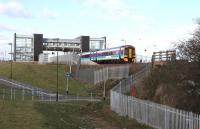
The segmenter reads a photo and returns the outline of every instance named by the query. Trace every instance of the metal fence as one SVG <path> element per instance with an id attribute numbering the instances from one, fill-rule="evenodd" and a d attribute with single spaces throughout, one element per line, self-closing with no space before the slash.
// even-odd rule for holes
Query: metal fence
<path id="1" fill-rule="evenodd" d="M 82 82 L 93 84 L 94 84 L 94 69 L 83 69 L 79 70 L 79 73 L 77 75 L 77 79 L 81 81 Z"/>
<path id="2" fill-rule="evenodd" d="M 135 61 L 137 63 L 147 63 L 151 62 L 151 57 L 147 56 L 139 55 L 137 53 Z"/>
<path id="3" fill-rule="evenodd" d="M 116 79 L 127 78 L 129 75 L 129 65 L 124 65 L 122 66 L 108 67 L 98 70 L 94 72 L 94 84 L 96 84 L 100 82 L 105 81 L 109 79 Z"/>
<path id="4" fill-rule="evenodd" d="M 63 55 L 59 55 L 58 58 L 58 63 L 63 64 L 69 64 L 67 65 L 77 64 L 77 63 L 79 60 L 80 56 L 75 53 L 70 53 Z M 50 57 L 50 62 L 57 63 L 57 56 L 52 56 L 54 57 Z"/>
<path id="5" fill-rule="evenodd" d="M 79 73 L 77 77 L 78 79 L 84 82 L 90 83 L 95 85 L 96 84 L 100 82 L 105 81 L 109 79 L 116 79 L 127 78 L 129 75 L 129 66 L 127 65 L 123 65 L 125 66 L 120 66 L 108 67 L 101 69 L 97 70 L 93 69 L 87 69 L 79 70 Z"/>
<path id="6" fill-rule="evenodd" d="M 38 90 L 34 89 L 30 90 L 26 89 L 21 89 L 10 87 L 0 87 L 0 101 L 32 101 L 49 102 L 55 102 L 56 100 L 56 93 L 48 93 Z M 63 95 L 59 94 L 58 96 L 58 100 L 59 102 L 72 101 L 87 101 L 96 102 L 101 101 L 101 98 L 95 95 L 97 94 L 93 93 L 88 93 L 88 95 L 86 96 L 81 96 L 78 94 L 73 96 L 67 95 Z"/>
<path id="7" fill-rule="evenodd" d="M 53 92 L 49 91 L 45 89 L 40 88 L 31 86 L 31 85 L 19 82 L 15 80 L 7 79 L 0 78 L 0 100 L 6 101 L 10 100 L 13 101 L 17 101 L 22 100 L 22 101 L 26 100 L 39 101 L 49 102 L 56 101 L 57 97 L 57 94 Z M 95 93 L 91 93 L 93 92 L 87 94 L 76 93 L 78 94 L 71 96 L 73 95 L 58 94 L 58 101 L 99 101 L 102 99 Z"/>
<path id="8" fill-rule="evenodd" d="M 115 111 L 117 113 L 121 116 L 126 116 L 130 118 L 133 118 L 137 120 L 142 123 L 146 124 L 152 127 L 162 129 L 200 129 L 200 115 L 192 113 L 193 112 L 187 112 L 183 110 L 176 109 L 165 105 L 157 104 L 152 102 L 139 99 L 136 98 L 131 96 L 128 96 L 122 93 L 127 93 L 133 85 L 137 82 L 138 78 L 141 78 L 145 76 L 148 72 L 150 67 L 148 66 L 144 68 L 138 73 L 137 73 L 122 81 L 111 90 L 110 99 L 111 97 L 111 110 Z"/>
<path id="9" fill-rule="evenodd" d="M 44 100 L 48 98 L 50 98 L 51 95 L 36 89 L 28 90 L 30 89 L 22 89 L 10 87 L 0 87 L 0 97 L 1 95 L 0 99 L 8 101 L 9 100 L 14 101 L 18 100 L 16 101 L 23 100 L 21 101 L 28 100 L 38 100 L 36 101 L 40 100 Z"/>

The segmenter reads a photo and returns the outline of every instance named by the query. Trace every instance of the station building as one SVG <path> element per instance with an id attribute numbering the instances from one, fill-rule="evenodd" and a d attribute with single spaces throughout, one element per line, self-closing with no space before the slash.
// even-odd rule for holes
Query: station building
<path id="1" fill-rule="evenodd" d="M 88 36 L 80 36 L 76 38 L 72 39 L 49 38 L 44 38 L 42 34 L 22 35 L 14 33 L 14 48 L 13 57 L 14 61 L 38 61 L 39 59 L 39 55 L 43 53 L 45 54 L 49 54 L 51 55 L 58 51 L 59 53 L 59 55 L 63 55 L 66 53 L 77 53 L 94 51 L 104 49 L 106 48 L 106 37 L 102 37 L 96 38 Z"/>

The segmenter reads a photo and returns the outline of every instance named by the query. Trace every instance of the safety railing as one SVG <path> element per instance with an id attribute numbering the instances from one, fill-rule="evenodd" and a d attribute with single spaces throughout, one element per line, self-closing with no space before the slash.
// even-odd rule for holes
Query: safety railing
<path id="1" fill-rule="evenodd" d="M 125 95 L 134 85 L 137 81 L 137 80 L 142 78 L 149 73 L 150 67 L 150 65 L 147 65 L 147 66 L 137 73 L 122 81 L 114 87 L 111 91 L 110 98 L 110 102 L 111 110 L 117 113 L 121 116 L 125 116 L 131 118 L 133 118 L 140 122 L 155 128 L 164 129 L 200 129 L 200 115 L 192 113 L 193 112 L 187 112 L 183 110 L 176 109 L 165 105 L 163 105 L 148 101 L 139 99 L 131 96 Z"/>

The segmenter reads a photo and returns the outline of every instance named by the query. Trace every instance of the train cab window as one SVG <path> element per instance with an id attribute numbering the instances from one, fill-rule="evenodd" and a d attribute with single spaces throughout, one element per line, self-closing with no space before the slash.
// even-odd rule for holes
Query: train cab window
<path id="1" fill-rule="evenodd" d="M 134 48 L 130 47 L 126 47 L 128 48 L 125 48 L 125 50 L 124 54 L 126 55 L 130 54 L 130 51 L 132 52 L 132 54 L 133 56 L 135 52 Z M 131 50 L 130 50 L 130 49 L 131 49 Z"/>
<path id="2" fill-rule="evenodd" d="M 124 54 L 127 55 L 128 55 L 128 48 L 125 48 Z"/>

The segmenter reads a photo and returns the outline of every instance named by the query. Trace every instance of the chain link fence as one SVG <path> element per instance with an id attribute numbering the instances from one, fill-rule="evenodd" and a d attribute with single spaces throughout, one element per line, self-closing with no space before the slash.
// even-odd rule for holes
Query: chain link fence
<path id="1" fill-rule="evenodd" d="M 96 84 L 109 79 L 118 79 L 127 78 L 129 75 L 129 66 L 127 65 L 122 65 L 124 66 L 120 66 L 108 67 L 97 70 L 95 69 L 87 69 L 79 70 L 79 75 L 77 77 L 80 81 L 93 84 L 96 85 Z"/>
<path id="2" fill-rule="evenodd" d="M 78 61 L 79 63 L 80 56 L 78 54 L 74 53 L 70 53 L 63 55 L 59 55 L 58 58 L 58 63 L 61 64 L 69 64 L 67 65 L 77 64 Z M 57 56 L 53 56 L 55 57 L 50 57 L 50 62 L 55 63 L 57 63 Z"/>

